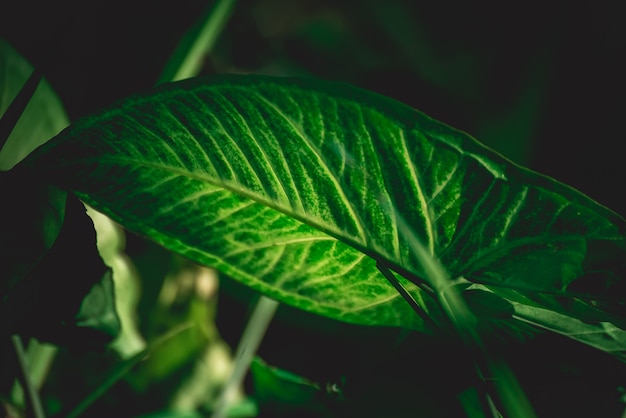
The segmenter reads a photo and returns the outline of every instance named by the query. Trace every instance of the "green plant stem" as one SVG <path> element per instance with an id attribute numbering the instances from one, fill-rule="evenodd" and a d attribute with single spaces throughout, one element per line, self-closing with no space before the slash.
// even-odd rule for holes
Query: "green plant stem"
<path id="1" fill-rule="evenodd" d="M 250 366 L 256 352 L 277 309 L 279 303 L 265 296 L 261 296 L 254 309 L 245 329 L 235 355 L 235 364 L 234 369 L 228 381 L 227 381 L 217 402 L 212 418 L 226 418 L 228 409 L 232 403 L 237 390 L 240 386 Z"/>
<path id="2" fill-rule="evenodd" d="M 441 329 L 421 307 L 413 297 L 397 279 L 395 275 L 390 270 L 383 262 L 377 261 L 377 267 L 385 277 L 403 297 L 413 309 L 425 322 L 431 326 L 433 330 Z M 480 404 L 484 417 L 493 416 L 491 417 L 498 418 L 501 416 L 498 412 L 489 393 L 489 389 L 486 384 L 482 375 L 482 370 L 478 362 L 475 362 L 475 366 L 480 380 L 477 389 L 480 396 Z"/>
<path id="3" fill-rule="evenodd" d="M 125 375 L 138 363 L 144 359 L 149 355 L 149 350 L 146 349 L 117 365 L 110 372 L 103 381 L 99 383 L 95 390 L 90 393 L 68 412 L 66 414 L 60 415 L 66 418 L 75 418 L 80 416 L 84 412 L 98 399 L 104 394 Z"/>
<path id="4" fill-rule="evenodd" d="M 56 416 L 60 418 L 74 418 L 78 417 L 82 414 L 97 400 L 119 381 L 123 377 L 137 364 L 146 358 L 157 348 L 166 342 L 183 332 L 191 328 L 190 324 L 184 323 L 170 330 L 157 338 L 145 349 L 118 364 L 111 370 L 107 374 L 93 390 L 77 404 L 66 409 L 62 413 Z"/>
<path id="5" fill-rule="evenodd" d="M 14 334 L 11 338 L 14 350 L 19 366 L 19 371 L 20 373 L 19 378 L 26 396 L 27 410 L 29 410 L 34 418 L 45 418 L 45 414 L 38 393 L 34 386 L 30 377 L 24 347 L 20 336 Z"/>
<path id="6" fill-rule="evenodd" d="M 182 38 L 165 67 L 156 84 L 160 84 L 184 79 L 196 76 L 199 72 L 202 66 L 203 57 L 211 50 L 227 22 L 234 8 L 236 0 L 216 0 L 206 11 L 196 26 L 189 30 Z"/>
<path id="7" fill-rule="evenodd" d="M 456 333 L 467 348 L 476 355 L 475 365 L 481 371 L 485 369 L 488 382 L 493 384 L 496 394 L 508 418 L 535 418 L 536 414 L 514 375 L 508 366 L 500 357 L 489 351 L 476 328 L 476 318 L 455 287 L 447 272 L 436 257 L 423 245 L 410 226 L 397 210 L 392 207 L 390 209 L 397 220 L 398 226 L 424 270 L 429 282 L 435 291 L 438 301 L 444 312 L 451 322 Z M 487 403 L 492 402 L 492 398 L 487 393 Z"/>
<path id="8" fill-rule="evenodd" d="M 394 287 L 413 309 L 422 319 L 425 323 L 429 325 L 433 330 L 437 330 L 439 328 L 435 322 L 422 307 L 418 304 L 416 300 L 398 280 L 388 267 L 382 261 L 377 261 L 377 268 Z"/>

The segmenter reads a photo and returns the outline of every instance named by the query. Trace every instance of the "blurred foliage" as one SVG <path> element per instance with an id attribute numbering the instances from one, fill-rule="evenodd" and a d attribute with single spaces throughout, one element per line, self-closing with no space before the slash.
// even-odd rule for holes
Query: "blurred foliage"
<path id="1" fill-rule="evenodd" d="M 0 170 L 4 171 L 8 170 L 38 146 L 59 132 L 69 124 L 65 110 L 59 98 L 48 82 L 44 79 L 36 81 L 35 88 L 24 109 L 0 151 Z M 20 90 L 27 82 L 33 73 L 34 68 L 25 58 L 21 56 L 7 40 L 0 38 L 0 115 L 4 115 L 10 105 L 17 97 Z"/>
<path id="2" fill-rule="evenodd" d="M 205 57 L 204 73 L 225 72 L 306 75 L 344 81 L 394 97 L 472 135 L 512 159 L 576 187 L 621 214 L 626 213 L 626 202 L 618 191 L 623 175 L 623 153 L 616 151 L 623 140 L 621 122 L 624 111 L 626 30 L 619 2 L 538 3 L 387 1 L 244 0 L 238 3 L 213 52 Z M 108 350 L 81 351 L 61 347 L 55 355 L 38 353 L 38 344 L 31 342 L 45 404 L 52 415 L 76 404 L 108 378 L 112 369 L 148 347 L 149 355 L 133 362 L 108 392 L 96 400 L 83 416 L 206 417 L 230 368 L 229 350 L 240 336 L 253 293 L 222 276 L 219 281 L 205 269 L 194 266 L 135 236 L 120 237 L 118 227 L 101 222 L 116 238 L 102 248 L 105 232 L 98 231 L 99 249 L 113 272 L 123 333 Z M 254 395 L 262 416 L 285 416 L 301 407 L 297 416 L 404 416 L 408 415 L 480 417 L 475 394 L 471 392 L 473 370 L 467 370 L 466 355 L 450 344 L 392 330 L 365 329 L 333 323 L 282 306 L 259 354 L 277 369 L 256 361 L 246 393 Z M 23 0 L 0 13 L 0 33 L 41 70 L 57 92 L 72 120 L 121 98 L 152 87 L 178 40 L 206 6 L 206 1 L 181 0 L 175 5 L 143 1 L 82 2 Z M 626 370 L 611 359 L 584 346 L 567 346 L 563 337 L 543 335 L 515 345 L 499 342 L 540 416 L 618 416 L 624 409 L 620 388 L 626 387 Z M 20 416 L 19 398 L 3 385 L 2 403 L 6 416 Z M 57 130 L 67 123 L 58 111 L 35 109 L 37 121 L 46 116 Z M 3 83 L 2 103 L 17 90 Z M 75 256 L 66 261 L 73 270 L 83 261 Z M 485 309 L 507 312 L 508 307 L 486 304 Z M 12 371 L 2 368 L 0 380 Z M 276 412 L 277 401 L 285 411 Z"/>

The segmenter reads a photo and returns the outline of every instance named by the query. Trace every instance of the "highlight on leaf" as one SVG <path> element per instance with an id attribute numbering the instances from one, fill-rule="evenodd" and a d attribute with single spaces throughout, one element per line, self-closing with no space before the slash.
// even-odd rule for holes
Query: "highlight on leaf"
<path id="1" fill-rule="evenodd" d="M 316 80 L 235 75 L 193 79 L 165 85 L 143 95 L 129 98 L 68 128 L 21 165 L 21 169 L 33 170 L 69 190 L 122 225 L 200 263 L 214 266 L 237 280 L 284 303 L 339 320 L 368 325 L 399 326 L 426 332 L 434 331 L 389 284 L 375 265 L 380 260 L 401 276 L 405 287 L 426 314 L 435 317 L 442 314 L 427 287 L 435 288 L 421 258 L 416 255 L 400 225 L 401 218 L 431 257 L 444 267 L 451 279 L 477 285 L 513 306 L 552 310 L 573 326 L 581 321 L 622 322 L 623 303 L 610 296 L 615 289 L 623 288 L 623 271 L 613 268 L 626 253 L 623 218 L 566 185 L 516 165 L 480 144 L 473 138 L 394 100 L 347 85 Z M 532 323 L 550 329 L 550 316 Z M 527 321 L 528 310 L 515 308 L 515 315 Z"/>

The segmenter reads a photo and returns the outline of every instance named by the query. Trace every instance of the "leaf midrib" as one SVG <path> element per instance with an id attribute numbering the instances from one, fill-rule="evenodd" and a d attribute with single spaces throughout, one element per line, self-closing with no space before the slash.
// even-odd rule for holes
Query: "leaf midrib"
<path id="1" fill-rule="evenodd" d="M 345 242 L 359 251 L 378 259 L 379 257 L 364 245 L 348 237 L 341 231 L 334 231 L 326 225 L 311 221 L 304 209 L 302 211 L 302 216 L 295 212 L 290 212 L 283 207 L 275 205 L 273 201 L 264 198 L 249 192 L 244 188 L 238 187 L 236 183 L 231 183 L 223 181 L 215 181 L 215 178 L 206 176 L 193 171 L 189 171 L 182 168 L 163 164 L 151 163 L 147 163 L 143 160 L 133 160 L 132 158 L 115 156 L 117 157 L 99 156 L 101 157 L 84 158 L 79 161 L 87 164 L 96 162 L 100 167 L 108 162 L 113 166 L 119 166 L 125 163 L 135 170 L 142 167 L 144 168 L 159 169 L 183 177 L 190 178 L 194 180 L 207 183 L 222 188 L 240 196 L 268 207 L 287 216 L 292 217 L 300 222 L 326 234 L 335 239 Z"/>
<path id="2" fill-rule="evenodd" d="M 135 169 L 141 167 L 160 170 L 179 176 L 207 183 L 224 189 L 257 203 L 261 204 L 295 219 L 337 240 L 342 241 L 359 251 L 377 260 L 386 258 L 385 257 L 348 236 L 341 230 L 335 231 L 327 225 L 312 221 L 303 208 L 301 216 L 295 212 L 290 212 L 287 208 L 275 205 L 272 201 L 249 192 L 236 184 L 223 181 L 218 181 L 214 178 L 178 167 L 165 164 L 152 163 L 121 156 L 109 157 L 104 156 L 100 157 L 86 158 L 79 160 L 84 163 L 97 162 L 99 166 L 108 163 L 112 165 L 127 165 Z M 450 272 L 458 278 L 472 272 L 472 266 L 480 262 L 480 260 L 520 246 L 546 243 L 548 235 L 544 235 L 519 239 L 495 246 L 490 246 L 488 250 L 484 250 L 472 258 L 472 260 L 460 268 L 458 272 Z M 620 242 L 621 238 L 609 235 L 587 236 L 583 237 L 577 234 L 559 235 L 558 242 L 566 242 L 593 239 L 616 241 Z M 394 265 L 398 265 L 401 260 L 386 260 Z M 178 238 L 170 237 L 169 238 L 182 243 Z"/>

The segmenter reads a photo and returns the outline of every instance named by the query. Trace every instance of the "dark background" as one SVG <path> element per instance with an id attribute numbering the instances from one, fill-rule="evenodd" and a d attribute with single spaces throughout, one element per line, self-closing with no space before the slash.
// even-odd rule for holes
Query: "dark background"
<path id="1" fill-rule="evenodd" d="M 623 215 L 626 211 L 622 185 L 625 175 L 622 160 L 622 144 L 626 139 L 623 126 L 626 61 L 626 15 L 620 1 L 542 2 L 504 3 L 492 1 L 482 2 L 364 1 L 250 0 L 240 1 L 216 49 L 207 60 L 206 72 L 248 71 L 281 74 L 308 74 L 346 81 L 397 98 L 457 128 L 463 129 L 515 160 L 577 188 Z M 61 96 L 72 120 L 124 96 L 150 88 L 182 34 L 195 20 L 205 6 L 203 1 L 181 0 L 176 2 L 120 1 L 23 1 L 15 2 L 0 15 L 0 32 L 34 64 L 43 67 L 45 74 Z"/>
<path id="2" fill-rule="evenodd" d="M 626 16 L 620 1 L 540 2 L 367 1 L 241 0 L 213 52 L 207 56 L 203 72 L 259 72 L 278 75 L 309 75 L 344 81 L 394 97 L 452 126 L 466 131 L 515 161 L 571 185 L 622 215 L 626 214 L 623 182 L 626 178 L 623 157 L 626 80 Z M 0 33 L 45 74 L 62 99 L 72 121 L 124 97 L 151 88 L 184 31 L 192 25 L 206 6 L 202 1 L 151 2 L 145 1 L 37 1 L 21 0 L 0 13 Z M 537 344 L 527 344 L 508 354 L 535 406 L 547 416 L 567 416 L 567 405 L 580 416 L 619 416 L 617 385 L 626 382 L 622 368 L 613 368 L 612 359 L 579 345 L 564 345 L 561 337 L 543 336 Z M 356 330 L 339 326 L 328 332 L 303 330 L 283 312 L 283 320 L 272 325 L 261 353 L 269 360 L 309 376 L 331 379 L 342 373 L 355 373 L 359 355 L 370 355 L 381 347 Z M 220 306 L 221 333 L 235 345 L 244 322 L 246 298 L 226 296 Z M 424 374 L 437 387 L 449 384 L 441 370 L 410 361 L 415 352 L 399 353 L 395 370 L 369 371 L 386 377 Z M 142 243 L 130 236 L 129 251 L 143 251 Z M 289 348 L 280 343 L 287 334 L 291 340 Z M 459 357 L 450 347 L 449 358 Z M 357 349 L 354 344 L 373 346 Z M 236 287 L 231 294 L 244 292 Z"/>

